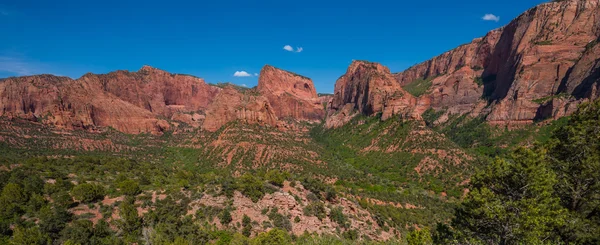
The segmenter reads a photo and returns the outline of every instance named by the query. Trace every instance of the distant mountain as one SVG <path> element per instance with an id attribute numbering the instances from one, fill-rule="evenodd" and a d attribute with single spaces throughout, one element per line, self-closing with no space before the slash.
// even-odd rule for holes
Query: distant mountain
<path id="1" fill-rule="evenodd" d="M 474 117 L 483 117 L 491 124 L 498 125 L 517 126 L 547 119 L 556 119 L 571 114 L 581 102 L 599 98 L 598 88 L 600 77 L 600 48 L 598 44 L 600 35 L 600 3 L 594 0 L 576 1 L 561 1 L 542 4 L 529 10 L 502 28 L 491 31 L 487 35 L 399 73 L 393 74 L 396 82 L 391 81 L 392 76 L 386 68 L 374 63 L 355 61 L 344 75 L 337 82 L 332 106 L 333 112 L 328 120 L 330 126 L 340 126 L 336 121 L 343 121 L 335 112 L 353 116 L 352 110 L 368 115 L 383 113 L 383 120 L 395 115 L 418 119 L 423 112 L 430 108 L 444 112 L 438 122 L 443 123 L 452 115 L 468 114 Z M 409 91 L 416 100 L 404 92 Z"/>
<path id="2" fill-rule="evenodd" d="M 96 130 L 101 127 L 110 127 L 125 133 L 142 133 L 147 132 L 159 134 L 179 123 L 185 123 L 191 126 L 212 131 L 216 130 L 228 122 L 239 119 L 249 123 L 257 123 L 277 127 L 282 125 L 278 119 L 289 117 L 303 121 L 321 121 L 325 114 L 321 102 L 316 94 L 312 81 L 305 77 L 266 65 L 260 75 L 258 88 L 240 90 L 228 85 L 212 86 L 205 83 L 202 79 L 186 75 L 173 74 L 144 65 L 138 72 L 118 71 L 100 75 L 87 74 L 76 80 L 65 77 L 46 75 L 7 78 L 0 81 L 0 116 L 11 118 L 23 118 L 48 124 L 67 129 L 82 128 L 88 130 Z"/>

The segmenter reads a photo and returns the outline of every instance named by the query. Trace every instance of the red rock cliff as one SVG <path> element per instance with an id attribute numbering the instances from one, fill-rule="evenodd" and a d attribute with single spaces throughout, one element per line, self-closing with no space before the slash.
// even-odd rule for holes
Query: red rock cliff
<path id="1" fill-rule="evenodd" d="M 537 119 L 555 118 L 569 114 L 583 100 L 597 97 L 598 66 L 599 52 L 596 44 L 600 33 L 600 3 L 596 0 L 568 0 L 542 4 L 527 11 L 504 27 L 489 33 L 484 37 L 445 53 L 431 60 L 415 66 L 394 75 L 399 84 L 406 85 L 420 78 L 432 79 L 432 85 L 428 93 L 420 97 L 420 104 L 429 104 L 431 108 L 447 110 L 447 114 L 459 114 L 470 113 L 474 116 L 485 116 L 491 124 L 514 125 L 530 123 Z"/>
<path id="2" fill-rule="evenodd" d="M 411 116 L 417 101 L 413 96 L 403 90 L 391 74 L 388 68 L 377 63 L 362 61 L 353 61 L 346 73 L 336 81 L 335 87 L 335 91 L 330 107 L 330 117 L 327 118 L 326 127 L 336 127 L 342 125 L 355 115 L 355 112 L 367 115 L 374 115 L 378 113 L 383 113 L 382 119 L 384 120 L 394 115 L 400 115 L 406 117 Z"/>
<path id="3" fill-rule="evenodd" d="M 203 124 L 203 129 L 210 131 L 216 131 L 224 125 L 233 121 L 239 120 L 245 123 L 277 126 L 278 119 L 269 102 L 265 97 L 251 94 L 254 91 L 249 91 L 245 93 L 240 92 L 231 86 L 228 86 L 221 91 L 216 97 L 214 101 L 209 107 L 206 113 L 206 118 Z"/>
<path id="4" fill-rule="evenodd" d="M 118 71 L 100 75 L 88 74 L 79 79 L 87 82 L 96 83 L 106 92 L 114 95 L 123 100 L 139 107 L 144 108 L 153 113 L 167 117 L 171 117 L 175 112 L 193 112 L 206 109 L 220 89 L 216 87 L 208 85 L 202 79 L 187 75 L 172 74 L 149 66 L 144 66 L 138 72 Z"/>
<path id="5" fill-rule="evenodd" d="M 229 122 L 236 120 L 274 126 L 284 126 L 277 118 L 289 118 L 301 121 L 320 121 L 324 116 L 324 107 L 310 79 L 266 65 L 262 72 L 258 88 L 241 92 L 232 87 L 221 88 L 206 84 L 202 79 L 186 75 L 173 74 L 144 65 L 138 72 L 120 71 L 97 75 L 89 73 L 76 80 L 65 77 L 46 75 L 12 78 L 0 80 L 0 116 L 23 118 L 42 122 L 69 129 L 78 128 L 93 130 L 99 127 L 112 127 L 124 133 L 138 133 L 145 132 L 158 133 L 170 129 L 171 123 L 162 118 L 168 118 L 175 124 L 182 122 L 193 127 L 202 127 L 207 130 L 214 131 Z"/>
<path id="6" fill-rule="evenodd" d="M 207 84 L 201 79 L 185 75 L 172 74 L 145 65 L 139 72 L 118 71 L 103 75 L 87 74 L 76 80 L 65 77 L 58 77 L 50 75 L 42 75 L 4 79 L 0 83 L 0 116 L 19 117 L 43 122 L 70 129 L 74 128 L 93 129 L 100 127 L 112 127 L 122 132 L 129 133 L 139 133 L 144 132 L 159 133 L 171 127 L 168 122 L 159 118 L 170 118 L 183 121 L 190 124 L 198 124 L 202 117 L 199 113 L 203 113 L 221 89 Z"/>
<path id="7" fill-rule="evenodd" d="M 325 115 L 325 110 L 317 94 L 312 80 L 306 77 L 290 72 L 279 69 L 272 66 L 266 65 L 261 70 L 258 83 L 257 90 L 262 95 L 266 97 L 273 108 L 278 118 L 292 118 L 297 120 L 314 121 L 319 121 L 323 119 Z"/>
<path id="8" fill-rule="evenodd" d="M 156 119 L 154 115 L 147 110 L 133 106 L 111 94 L 105 93 L 97 83 L 89 83 L 84 80 L 73 80 L 69 78 L 48 75 L 31 76 L 5 79 L 0 82 L 0 116 L 17 117 L 38 121 L 69 129 L 77 128 L 92 129 L 99 127 L 112 127 L 120 131 L 128 133 L 153 132 L 159 132 L 169 126 L 164 121 Z"/>

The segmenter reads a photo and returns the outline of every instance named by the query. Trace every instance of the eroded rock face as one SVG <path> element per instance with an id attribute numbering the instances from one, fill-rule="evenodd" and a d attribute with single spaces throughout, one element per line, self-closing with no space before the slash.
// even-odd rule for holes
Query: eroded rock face
<path id="1" fill-rule="evenodd" d="M 48 75 L 31 76 L 5 79 L 0 82 L 0 116 L 17 117 L 38 121 L 69 129 L 77 128 L 92 129 L 109 126 L 126 133 L 159 132 L 164 129 L 164 125 L 158 125 L 159 120 L 155 118 L 153 114 L 146 110 L 133 106 L 111 94 L 106 93 L 95 83 L 90 83 L 85 80 L 73 80 L 69 78 Z"/>
<path id="2" fill-rule="evenodd" d="M 206 109 L 220 89 L 216 87 L 208 85 L 202 79 L 186 75 L 173 74 L 148 66 L 144 66 L 138 72 L 118 71 L 100 75 L 88 74 L 79 79 L 91 83 L 96 83 L 106 92 L 114 95 L 122 100 L 161 116 L 170 117 L 176 112 L 194 112 Z"/>
<path id="3" fill-rule="evenodd" d="M 195 119 L 200 119 L 197 113 L 206 109 L 220 89 L 207 84 L 201 79 L 190 76 L 172 74 L 145 65 L 138 72 L 118 71 L 103 75 L 87 74 L 76 80 L 65 77 L 58 77 L 50 75 L 43 75 L 4 79 L 0 84 L 0 116 L 19 117 L 51 124 L 60 127 L 70 129 L 74 128 L 93 129 L 97 127 L 112 127 L 119 131 L 127 133 L 140 133 L 144 132 L 159 133 L 170 128 L 169 122 L 158 118 L 170 118 L 174 120 L 180 119 L 189 124 L 199 126 Z M 189 114 L 190 118 L 182 114 Z"/>
<path id="4" fill-rule="evenodd" d="M 317 95 L 311 80 L 295 74 L 267 66 L 263 70 L 259 84 L 259 92 L 255 89 L 243 93 L 230 86 L 224 89 L 206 84 L 202 79 L 186 75 L 173 74 L 144 65 L 138 72 L 119 71 L 98 75 L 89 73 L 76 80 L 65 77 L 46 75 L 12 78 L 0 80 L 0 116 L 22 118 L 51 124 L 61 128 L 71 129 L 78 128 L 93 130 L 99 127 L 111 127 L 121 132 L 134 134 L 143 132 L 160 133 L 171 129 L 173 125 L 183 123 L 194 128 L 201 127 L 207 130 L 214 131 L 230 121 L 239 120 L 243 122 L 286 127 L 278 118 L 283 118 L 304 121 L 320 121 L 324 116 L 324 107 L 321 100 Z"/>
<path id="5" fill-rule="evenodd" d="M 600 3 L 596 0 L 571 0 L 542 4 L 529 10 L 504 27 L 490 32 L 484 37 L 445 53 L 439 56 L 394 75 L 399 84 L 406 85 L 420 78 L 433 79 L 429 92 L 420 98 L 420 104 L 430 103 L 430 107 L 439 110 L 446 110 L 448 114 L 463 114 L 468 113 L 474 116 L 484 116 L 491 124 L 510 125 L 518 125 L 531 123 L 535 120 L 559 117 L 570 114 L 581 101 L 597 98 L 598 62 L 600 52 L 596 44 L 600 34 Z"/>
<path id="6" fill-rule="evenodd" d="M 211 103 L 206 113 L 206 118 L 203 124 L 203 129 L 210 131 L 216 131 L 224 125 L 232 121 L 240 120 L 246 123 L 268 125 L 273 126 L 277 126 L 278 119 L 269 102 L 265 97 L 261 96 L 252 95 L 249 93 L 244 94 L 231 87 L 226 87 L 217 95 L 213 103 Z"/>
<path id="7" fill-rule="evenodd" d="M 442 54 L 432 59 L 414 66 L 400 73 L 393 74 L 394 76 L 401 85 L 405 85 L 414 81 L 420 78 L 432 78 L 447 74 L 453 73 L 464 67 L 468 67 L 473 70 L 480 71 L 490 63 L 491 59 L 491 55 L 496 44 L 502 33 L 502 29 L 490 31 L 484 38 L 476 38 L 470 43 L 458 47 Z"/>
<path id="8" fill-rule="evenodd" d="M 319 121 L 323 119 L 325 115 L 325 111 L 322 103 L 317 94 L 312 80 L 306 77 L 276 68 L 272 66 L 267 65 L 261 70 L 258 83 L 257 90 L 260 94 L 266 97 L 273 108 L 278 118 L 291 118 L 306 121 Z"/>
<path id="9" fill-rule="evenodd" d="M 331 102 L 330 111 L 326 124 L 327 127 L 334 127 L 342 125 L 355 115 L 354 110 L 362 114 L 371 116 L 381 112 L 384 120 L 394 115 L 399 115 L 405 117 L 411 117 L 417 102 L 416 98 L 403 90 L 400 85 L 391 74 L 388 68 L 377 63 L 362 61 L 354 61 L 350 66 L 345 74 L 336 81 L 335 88 L 335 92 Z"/>
<path id="10" fill-rule="evenodd" d="M 487 118 L 491 123 L 508 124 L 515 124 L 526 123 L 549 116 L 539 115 L 538 111 L 543 105 L 538 100 L 562 93 L 559 89 L 568 72 L 582 56 L 588 44 L 598 38 L 598 30 L 600 22 L 599 2 L 595 0 L 580 0 L 578 1 L 565 1 L 540 5 L 526 12 L 509 24 L 505 29 L 495 49 L 491 63 L 485 70 L 484 76 L 496 77 L 495 81 L 485 85 L 490 97 L 496 104 Z"/>

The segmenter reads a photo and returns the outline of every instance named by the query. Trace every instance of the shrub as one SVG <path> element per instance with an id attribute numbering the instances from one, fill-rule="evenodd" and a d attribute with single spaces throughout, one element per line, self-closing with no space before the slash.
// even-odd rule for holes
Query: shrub
<path id="1" fill-rule="evenodd" d="M 222 209 L 218 207 L 214 206 L 207 206 L 201 205 L 201 207 L 197 210 L 196 215 L 196 219 L 200 220 L 204 220 L 206 219 L 210 221 L 212 221 L 213 217 L 214 217 L 222 213 Z"/>
<path id="2" fill-rule="evenodd" d="M 423 229 L 421 230 L 414 230 L 409 233 L 406 238 L 407 240 L 408 245 L 428 245 L 433 244 L 433 242 L 430 231 L 427 229 Z"/>
<path id="3" fill-rule="evenodd" d="M 130 180 L 125 180 L 119 183 L 118 186 L 120 190 L 121 193 L 128 196 L 134 196 L 140 193 L 141 191 L 139 184 L 137 181 L 132 180 L 128 179 Z"/>
<path id="4" fill-rule="evenodd" d="M 552 40 L 543 40 L 545 41 L 540 41 L 533 43 L 536 45 L 551 45 L 553 44 Z"/>
<path id="5" fill-rule="evenodd" d="M 482 86 L 484 85 L 483 80 L 484 79 L 480 76 L 479 76 L 475 78 L 474 81 L 478 86 Z"/>
<path id="6" fill-rule="evenodd" d="M 329 216 L 331 220 L 337 223 L 342 227 L 345 228 L 349 228 L 348 217 L 343 214 L 343 208 L 338 206 L 330 210 L 330 216 Z"/>
<path id="7" fill-rule="evenodd" d="M 269 183 L 279 187 L 283 187 L 283 182 L 284 182 L 286 178 L 286 174 L 278 170 L 270 170 L 266 173 L 265 177 Z"/>
<path id="8" fill-rule="evenodd" d="M 257 202 L 259 200 L 263 197 L 265 192 L 263 182 L 259 180 L 259 179 L 248 173 L 245 173 L 241 178 L 239 183 L 239 187 L 242 193 L 246 196 L 250 198 L 253 202 Z"/>
<path id="9" fill-rule="evenodd" d="M 219 217 L 221 224 L 225 225 L 229 225 L 231 223 L 232 219 L 230 212 L 228 208 L 225 208 Z"/>
<path id="10" fill-rule="evenodd" d="M 284 231 L 280 229 L 274 228 L 276 229 L 273 229 L 268 232 L 259 234 L 258 236 L 251 240 L 251 245 L 275 245 L 290 244 L 291 240 L 288 234 Z"/>
<path id="11" fill-rule="evenodd" d="M 312 193 L 308 193 L 307 196 L 307 200 L 310 202 L 315 202 L 319 201 L 319 199 L 315 194 L 311 192 Z"/>
<path id="12" fill-rule="evenodd" d="M 120 204 L 119 209 L 119 214 L 121 218 L 119 223 L 122 230 L 127 233 L 130 234 L 134 233 L 138 231 L 142 224 L 140 219 L 136 208 L 132 202 L 125 201 Z"/>
<path id="13" fill-rule="evenodd" d="M 292 227 L 292 225 L 288 217 L 285 216 L 279 213 L 278 213 L 276 207 L 275 209 L 274 207 L 268 215 L 269 219 L 273 222 L 274 227 L 290 231 Z"/>
<path id="14" fill-rule="evenodd" d="M 243 225 L 242 234 L 247 237 L 248 237 L 251 235 L 252 225 L 252 221 L 249 216 L 248 216 L 244 214 L 242 221 L 242 227 Z"/>
<path id="15" fill-rule="evenodd" d="M 435 126 L 435 122 L 444 114 L 444 111 L 437 111 L 432 108 L 427 109 L 422 115 L 422 117 L 425 122 L 427 126 L 431 127 Z"/>
<path id="16" fill-rule="evenodd" d="M 326 217 L 326 213 L 325 208 L 323 203 L 319 202 L 314 202 L 309 204 L 303 209 L 304 215 L 308 216 L 312 216 L 316 217 L 320 220 L 321 220 Z"/>
<path id="17" fill-rule="evenodd" d="M 220 185 L 221 183 L 221 194 L 227 196 L 228 198 L 232 198 L 234 193 L 234 191 L 237 187 L 233 178 L 228 176 L 228 177 L 222 179 Z"/>
<path id="18" fill-rule="evenodd" d="M 95 184 L 84 183 L 82 184 L 77 185 L 70 191 L 74 198 L 82 202 L 87 203 L 99 200 L 103 198 L 105 194 L 105 191 L 103 187 L 99 185 Z"/>
<path id="19" fill-rule="evenodd" d="M 73 222 L 68 226 L 61 232 L 63 240 L 69 240 L 76 244 L 84 244 L 88 243 L 94 232 L 93 225 L 91 221 L 85 219 L 81 219 Z"/>
<path id="20" fill-rule="evenodd" d="M 325 196 L 326 200 L 331 202 L 335 200 L 337 198 L 337 194 L 335 190 L 333 188 L 329 187 L 326 188 Z"/>
<path id="21" fill-rule="evenodd" d="M 2 189 L 2 193 L 1 197 L 5 200 L 15 204 L 24 205 L 28 200 L 28 196 L 25 192 L 22 187 L 17 184 L 13 183 L 9 183 Z"/>
<path id="22" fill-rule="evenodd" d="M 408 84 L 407 84 L 403 87 L 406 91 L 416 97 L 419 97 L 427 92 L 432 85 L 432 79 L 426 79 L 420 78 Z"/>
<path id="23" fill-rule="evenodd" d="M 14 230 L 13 236 L 11 240 L 12 244 L 17 244 L 38 245 L 36 244 L 42 245 L 47 244 L 48 238 L 46 234 L 42 233 L 38 227 L 26 228 L 20 226 L 16 226 Z"/>
<path id="24" fill-rule="evenodd" d="M 357 240 L 359 238 L 358 231 L 354 229 L 350 230 L 349 230 L 343 233 L 342 235 L 345 239 L 352 240 Z"/>
<path id="25" fill-rule="evenodd" d="M 316 195 L 320 197 L 322 192 L 323 192 L 327 189 L 326 188 L 325 184 L 313 178 L 312 178 L 309 177 L 305 178 L 302 184 L 303 184 L 306 189 L 310 191 Z"/>

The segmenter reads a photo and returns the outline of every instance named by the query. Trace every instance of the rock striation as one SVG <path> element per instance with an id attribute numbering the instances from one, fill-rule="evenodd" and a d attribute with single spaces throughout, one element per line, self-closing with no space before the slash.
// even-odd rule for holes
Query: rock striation
<path id="1" fill-rule="evenodd" d="M 216 97 L 209 107 L 206 113 L 206 118 L 203 124 L 203 129 L 210 131 L 216 131 L 224 125 L 230 122 L 239 120 L 246 123 L 253 124 L 259 124 L 264 125 L 277 126 L 278 119 L 269 102 L 265 97 L 261 96 L 251 95 L 247 93 L 242 93 L 231 86 L 227 86 Z"/>
<path id="2" fill-rule="evenodd" d="M 527 11 L 502 28 L 490 32 L 485 36 L 394 75 L 398 83 L 403 86 L 420 79 L 432 79 L 432 84 L 428 92 L 419 99 L 420 104 L 429 104 L 431 109 L 446 110 L 446 119 L 449 114 L 468 114 L 485 117 L 491 124 L 514 126 L 550 118 L 556 118 L 570 114 L 581 101 L 597 98 L 597 91 L 599 51 L 597 45 L 600 34 L 600 3 L 596 0 L 568 0 L 541 4 Z"/>
<path id="3" fill-rule="evenodd" d="M 75 80 L 65 77 L 58 77 L 50 75 L 31 76 L 5 79 L 0 82 L 0 116 L 9 117 L 17 117 L 45 123 L 68 129 L 80 128 L 93 130 L 97 127 L 111 127 L 126 133 L 159 132 L 168 128 L 164 121 L 157 118 L 150 112 L 142 108 L 136 107 L 125 101 L 121 100 L 114 95 L 103 92 L 100 84 L 82 80 Z"/>
<path id="4" fill-rule="evenodd" d="M 286 126 L 279 119 L 314 122 L 322 120 L 325 113 L 323 105 L 317 95 L 312 81 L 307 78 L 266 65 L 261 74 L 258 88 L 240 91 L 232 86 L 223 88 L 207 84 L 200 78 L 187 75 L 173 74 L 145 65 L 138 72 L 117 71 L 106 74 L 86 74 L 78 79 L 48 75 L 13 77 L 0 80 L 0 117 L 21 118 L 53 125 L 60 128 L 94 130 L 110 127 L 122 132 L 133 134 L 148 132 L 159 134 L 181 123 L 197 128 L 201 127 L 210 131 L 215 131 L 228 122 L 239 120 L 244 122 L 275 126 Z"/>
<path id="5" fill-rule="evenodd" d="M 486 35 L 399 73 L 391 74 L 388 68 L 379 64 L 365 61 L 354 61 L 336 82 L 334 95 L 318 97 L 312 79 L 267 65 L 261 71 L 257 87 L 252 89 L 224 88 L 207 84 L 202 79 L 187 75 L 172 74 L 146 65 L 136 72 L 117 71 L 106 74 L 87 74 L 76 80 L 65 77 L 45 75 L 5 78 L 0 80 L 0 117 L 29 119 L 68 129 L 80 128 L 88 130 L 110 127 L 125 133 L 149 132 L 159 134 L 181 123 L 214 131 L 229 122 L 237 120 L 285 128 L 294 128 L 286 124 L 291 121 L 320 122 L 327 114 L 326 127 L 339 127 L 358 114 L 371 116 L 380 114 L 383 120 L 394 117 L 419 119 L 426 110 L 444 111 L 438 122 L 446 120 L 452 115 L 468 114 L 475 117 L 483 117 L 491 124 L 513 126 L 531 123 L 538 120 L 555 119 L 572 113 L 581 102 L 598 98 L 600 94 L 600 4 L 598 0 L 566 0 L 541 4 L 525 12 L 504 27 L 491 31 Z M 414 83 L 424 81 L 427 91 L 416 98 L 404 89 Z"/>
<path id="6" fill-rule="evenodd" d="M 337 127 L 342 125 L 356 115 L 361 114 L 371 116 L 381 113 L 384 120 L 393 116 L 398 115 L 404 117 L 419 117 L 413 113 L 417 103 L 416 98 L 403 90 L 399 83 L 394 78 L 388 68 L 380 64 L 366 61 L 353 61 L 345 74 L 336 81 L 334 94 L 329 107 L 329 115 L 326 121 L 326 127 Z"/>
<path id="7" fill-rule="evenodd" d="M 273 108 L 278 118 L 292 118 L 301 120 L 317 122 L 322 120 L 325 115 L 325 110 L 322 102 L 319 98 L 313 83 L 311 79 L 297 74 L 279 69 L 269 65 L 265 65 L 261 70 L 258 83 L 257 90 L 261 95 L 265 96 Z"/>

